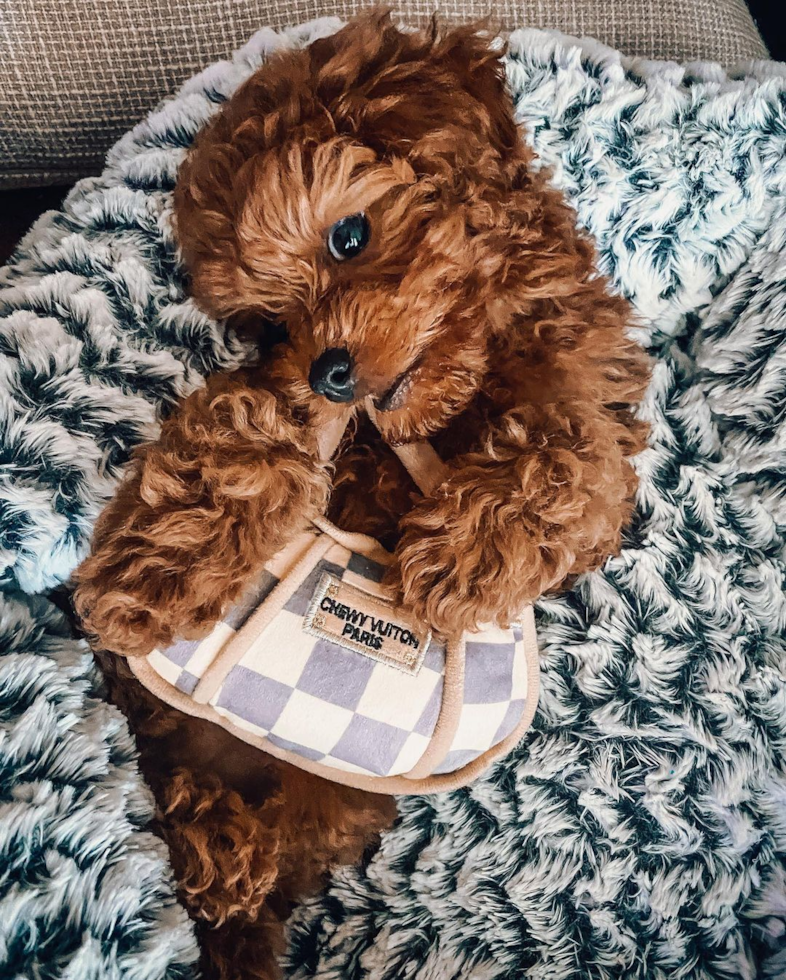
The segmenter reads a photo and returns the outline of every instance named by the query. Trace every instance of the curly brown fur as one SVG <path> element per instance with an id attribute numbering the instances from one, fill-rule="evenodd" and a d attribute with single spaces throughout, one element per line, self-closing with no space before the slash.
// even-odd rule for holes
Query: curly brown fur
<path id="1" fill-rule="evenodd" d="M 140 453 L 124 488 L 99 521 L 93 552 L 77 573 L 76 605 L 98 645 L 128 655 L 206 632 L 271 555 L 314 516 L 325 511 L 346 529 L 370 532 L 396 551 L 389 584 L 416 614 L 444 633 L 512 619 L 526 603 L 617 551 L 636 485 L 628 458 L 642 448 L 645 432 L 630 411 L 646 384 L 647 361 L 625 334 L 630 309 L 595 272 L 593 249 L 566 203 L 536 168 L 515 124 L 496 50 L 472 27 L 441 35 L 400 33 L 384 15 L 372 15 L 301 51 L 281 52 L 250 78 L 198 138 L 181 171 L 175 198 L 177 230 L 196 299 L 205 310 L 263 336 L 272 320 L 285 325 L 288 336 L 255 368 L 213 380 L 164 425 L 160 440 Z M 220 976 L 270 976 L 279 920 L 292 898 L 314 886 L 329 863 L 354 856 L 383 817 L 379 804 L 335 787 L 315 792 L 307 777 L 234 747 L 221 751 L 223 734 L 202 730 L 168 710 L 138 694 L 128 709 L 139 732 L 168 750 L 149 756 L 166 834 L 188 906 L 217 927 L 206 947 Z M 318 432 L 343 410 L 310 390 L 311 363 L 329 348 L 345 348 L 352 357 L 356 400 L 376 399 L 382 438 L 361 420 L 332 470 L 319 461 Z M 448 478 L 431 497 L 420 496 L 387 445 L 429 437 L 448 464 Z M 335 221 L 359 211 L 370 220 L 371 240 L 362 254 L 339 264 L 326 249 L 326 232 Z"/>
<path id="2" fill-rule="evenodd" d="M 106 654 L 98 654 L 111 697 L 131 719 L 138 740 L 141 767 L 158 800 L 157 828 L 169 846 L 181 899 L 199 926 L 205 976 L 217 980 L 270 980 L 278 975 L 276 956 L 283 950 L 283 925 L 295 903 L 317 890 L 327 869 L 335 865 L 355 863 L 395 817 L 394 800 L 330 783 L 266 756 L 212 724 L 180 713 L 159 701 L 136 681 L 125 661 Z"/>
<path id="3" fill-rule="evenodd" d="M 305 403 L 322 401 L 307 390 L 311 362 L 325 349 L 344 346 L 354 358 L 358 398 L 382 396 L 403 372 L 411 372 L 404 400 L 380 416 L 385 438 L 394 443 L 431 435 L 451 462 L 451 476 L 439 493 L 403 513 L 392 582 L 415 612 L 444 633 L 511 618 L 525 603 L 618 550 L 621 528 L 629 515 L 634 479 L 626 458 L 642 447 L 643 432 L 627 409 L 640 396 L 646 377 L 646 359 L 624 333 L 630 311 L 595 274 L 593 249 L 561 196 L 530 166 L 531 155 L 516 128 L 497 53 L 471 27 L 440 36 L 401 34 L 384 18 L 368 19 L 303 51 L 281 55 L 252 77 L 198 142 L 178 185 L 176 218 L 197 299 L 216 316 L 283 320 L 292 340 L 282 355 Z M 325 231 L 335 220 L 359 210 L 369 215 L 372 243 L 358 258 L 338 265 L 325 250 Z M 462 435 L 451 447 L 443 436 L 451 426 Z"/>
<path id="4" fill-rule="evenodd" d="M 128 478 L 97 521 L 91 554 L 77 571 L 75 605 L 83 623 L 104 649 L 131 656 L 148 654 L 154 646 L 171 644 L 175 637 L 199 636 L 215 624 L 226 604 L 236 598 L 260 567 L 315 516 L 324 511 L 330 488 L 329 469 L 319 461 L 315 431 L 296 420 L 297 403 L 262 385 L 270 373 L 261 369 L 211 377 L 206 387 L 193 393 L 164 424 L 158 442 L 141 447 Z"/>

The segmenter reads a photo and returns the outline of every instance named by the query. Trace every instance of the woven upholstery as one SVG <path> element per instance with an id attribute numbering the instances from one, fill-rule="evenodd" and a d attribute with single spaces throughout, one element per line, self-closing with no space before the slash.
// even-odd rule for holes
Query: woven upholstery
<path id="1" fill-rule="evenodd" d="M 262 25 L 281 27 L 325 15 L 349 16 L 369 3 L 299 0 L 277 3 L 268 0 L 119 0 L 0 0 L 0 187 L 66 182 L 99 171 L 107 148 L 140 117 L 196 70 L 230 53 Z M 522 0 L 492 4 L 478 0 L 448 0 L 437 5 L 445 21 L 469 21 L 490 12 L 500 31 L 523 25 L 558 29 L 577 36 L 592 36 L 628 54 L 677 60 L 715 60 L 727 65 L 746 59 L 766 57 L 767 52 L 743 0 Z M 409 23 L 424 24 L 436 5 L 434 0 L 408 0 L 396 9 Z"/>

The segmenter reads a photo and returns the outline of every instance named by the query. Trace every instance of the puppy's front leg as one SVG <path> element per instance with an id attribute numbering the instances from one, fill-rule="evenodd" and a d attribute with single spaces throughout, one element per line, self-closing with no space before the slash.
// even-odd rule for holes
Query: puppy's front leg
<path id="1" fill-rule="evenodd" d="M 505 625 L 518 618 L 524 605 L 564 582 L 567 577 L 592 568 L 619 549 L 622 528 L 631 513 L 636 480 L 628 460 L 634 441 L 626 426 L 602 407 L 556 405 L 526 406 L 510 411 L 486 434 L 481 452 L 469 453 L 451 461 L 451 476 L 433 496 L 424 498 L 402 522 L 403 535 L 397 549 L 392 584 L 397 587 L 404 604 L 434 628 L 448 635 L 490 623 Z"/>
<path id="2" fill-rule="evenodd" d="M 261 386 L 260 376 L 244 371 L 213 377 L 205 388 L 194 392 L 163 426 L 159 441 L 140 449 L 130 474 L 97 522 L 91 554 L 76 572 L 75 606 L 86 630 L 101 647 L 124 655 L 143 655 L 180 637 L 196 637 L 207 632 L 265 563 L 313 517 L 324 511 L 330 486 L 327 468 L 320 460 L 314 427 L 294 417 L 290 401 Z"/>

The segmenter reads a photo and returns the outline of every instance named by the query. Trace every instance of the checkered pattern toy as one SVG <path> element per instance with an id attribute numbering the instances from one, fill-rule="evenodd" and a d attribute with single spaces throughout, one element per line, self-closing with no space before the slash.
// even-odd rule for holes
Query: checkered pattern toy
<path id="1" fill-rule="evenodd" d="M 491 762 L 514 746 L 530 723 L 537 703 L 538 670 L 533 611 L 527 606 L 519 623 L 507 629 L 490 628 L 446 642 L 391 603 L 381 583 L 390 555 L 375 539 L 342 531 L 322 519 L 271 560 L 257 584 L 202 641 L 182 642 L 130 663 L 141 682 L 173 707 L 208 719 L 275 756 L 335 781 L 380 792 L 419 793 L 454 788 L 471 780 Z M 398 453 L 420 486 L 429 483 L 420 447 L 407 446 Z"/>

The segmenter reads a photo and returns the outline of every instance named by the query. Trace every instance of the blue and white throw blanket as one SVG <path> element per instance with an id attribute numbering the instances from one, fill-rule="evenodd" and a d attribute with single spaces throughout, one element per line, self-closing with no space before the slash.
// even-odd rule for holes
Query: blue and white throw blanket
<path id="1" fill-rule="evenodd" d="M 516 33 L 506 63 L 520 119 L 538 153 L 597 240 L 602 268 L 636 307 L 638 337 L 654 356 L 654 376 L 641 411 L 652 424 L 651 448 L 639 458 L 639 509 L 622 554 L 564 595 L 539 604 L 543 690 L 536 724 L 519 750 L 466 791 L 401 801 L 401 819 L 364 867 L 338 870 L 323 895 L 295 912 L 286 969 L 290 978 L 476 980 L 712 980 L 786 976 L 786 606 L 784 591 L 786 431 L 786 68 L 763 62 L 730 76 L 715 66 L 632 62 L 602 47 L 536 31 Z M 152 809 L 121 716 L 104 702 L 89 657 L 43 594 L 65 580 L 83 553 L 95 515 L 115 486 L 133 445 L 155 434 L 158 419 L 209 372 L 239 364 L 244 351 L 187 299 L 170 227 L 171 191 L 179 163 L 196 131 L 274 47 L 306 42 L 338 26 L 324 21 L 281 35 L 262 30 L 236 58 L 204 72 L 113 148 L 103 177 L 78 184 L 61 211 L 41 218 L 0 276 L 0 915 L 0 977 L 159 979 L 191 976 L 196 952 L 193 934 L 175 899 L 163 851 L 147 828 Z"/>

